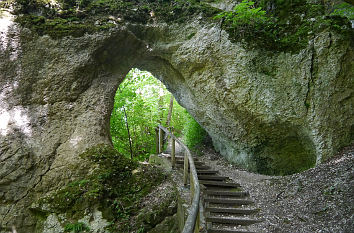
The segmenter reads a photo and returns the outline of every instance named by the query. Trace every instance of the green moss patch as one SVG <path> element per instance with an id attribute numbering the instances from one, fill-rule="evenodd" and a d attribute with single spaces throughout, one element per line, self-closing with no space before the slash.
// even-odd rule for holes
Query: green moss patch
<path id="1" fill-rule="evenodd" d="M 229 34 L 230 41 L 239 42 L 244 42 L 244 44 L 252 48 L 253 47 L 274 51 L 284 51 L 297 52 L 307 46 L 309 41 L 315 34 L 325 30 L 331 30 L 344 35 L 344 37 L 349 38 L 353 36 L 349 20 L 345 17 L 337 16 L 328 14 L 324 4 L 310 4 L 305 0 L 296 0 L 292 1 L 278 0 L 256 0 L 253 7 L 260 7 L 267 12 L 266 20 L 260 20 L 256 22 L 244 23 L 238 23 L 237 21 L 240 17 L 240 13 L 236 14 L 232 20 L 228 20 L 224 16 L 223 27 Z"/>
<path id="2" fill-rule="evenodd" d="M 86 33 L 90 34 L 98 31 L 105 30 L 113 27 L 117 24 L 128 22 L 145 24 L 151 22 L 159 21 L 168 22 L 182 22 L 201 14 L 205 18 L 210 18 L 220 11 L 203 2 L 192 0 L 183 1 L 181 0 L 119 0 L 87 0 L 81 1 L 63 0 L 59 1 L 59 5 L 54 6 L 43 0 L 15 0 L 15 12 L 18 16 L 17 21 L 22 25 L 41 35 L 47 34 L 54 38 L 60 38 L 66 36 L 80 37 Z"/>
<path id="3" fill-rule="evenodd" d="M 90 23 L 83 23 L 76 21 L 69 20 L 60 18 L 48 19 L 42 16 L 28 15 L 24 15 L 16 18 L 16 22 L 20 23 L 21 25 L 30 29 L 40 35 L 46 34 L 54 38 L 61 38 L 69 35 L 74 37 L 78 37 L 82 36 L 86 33 L 93 33 L 102 30 L 106 29 L 106 27 L 97 27 Z"/>
<path id="4" fill-rule="evenodd" d="M 92 173 L 83 179 L 73 181 L 61 189 L 47 197 L 40 200 L 38 208 L 32 209 L 36 216 L 40 216 L 42 220 L 51 213 L 64 214 L 67 220 L 63 222 L 64 226 L 76 226 L 75 223 L 83 217 L 87 211 L 92 211 L 94 207 L 101 211 L 105 219 L 111 222 L 110 229 L 114 232 L 123 227 L 126 231 L 118 231 L 121 232 L 129 232 L 129 230 L 140 227 L 139 224 L 146 225 L 146 229 L 151 228 L 159 222 L 152 221 L 150 224 L 149 218 L 151 218 L 148 214 L 132 226 L 130 223 L 131 219 L 138 215 L 141 208 L 140 201 L 156 187 L 166 180 L 167 177 L 159 168 L 148 165 L 141 165 L 126 158 L 109 146 L 105 145 L 99 145 L 88 150 L 80 156 L 92 162 L 92 167 L 96 167 Z M 165 207 L 163 203 L 158 203 L 163 213 Z"/>

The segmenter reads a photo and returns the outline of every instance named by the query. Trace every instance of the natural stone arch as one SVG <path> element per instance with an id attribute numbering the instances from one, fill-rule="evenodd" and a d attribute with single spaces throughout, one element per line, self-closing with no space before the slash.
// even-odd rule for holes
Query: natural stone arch
<path id="1" fill-rule="evenodd" d="M 132 67 L 137 67 L 151 72 L 164 83 L 180 102 L 210 134 L 216 147 L 230 160 L 254 170 L 259 166 L 253 159 L 255 154 L 266 157 L 279 150 L 283 143 L 289 143 L 290 150 L 299 148 L 311 158 L 316 157 L 318 164 L 341 147 L 350 143 L 350 128 L 354 123 L 352 118 L 353 112 L 353 50 L 352 44 L 335 34 L 323 32 L 311 41 L 309 47 L 296 54 L 267 52 L 260 50 L 247 50 L 239 44 L 231 43 L 226 32 L 222 31 L 218 25 L 192 21 L 177 25 L 156 24 L 150 25 L 132 25 L 118 26 L 110 31 L 76 38 L 68 37 L 58 40 L 52 39 L 48 36 L 38 36 L 25 29 L 16 29 L 9 41 L 20 39 L 18 48 L 8 46 L 1 55 L 0 89 L 5 111 L 12 113 L 21 108 L 20 115 L 29 117 L 26 124 L 33 131 L 30 138 L 14 124 L 9 125 L 9 133 L 1 136 L 2 159 L 0 166 L 4 169 L 0 177 L 0 197 L 5 199 L 5 204 L 0 204 L 0 214 L 6 225 L 20 225 L 29 230 L 36 222 L 28 210 L 33 200 L 52 190 L 59 188 L 72 179 L 88 172 L 90 168 L 77 155 L 87 148 L 100 143 L 110 144 L 109 119 L 116 88 Z M 11 51 L 17 49 L 21 52 L 15 60 L 11 56 Z M 6 178 L 6 174 L 16 174 L 10 179 Z M 13 86 L 10 92 L 4 87 Z M 341 107 L 329 108 L 328 105 Z"/>
<path id="2" fill-rule="evenodd" d="M 179 102 L 183 106 L 188 109 L 191 113 L 213 137 L 215 148 L 228 158 L 229 160 L 242 165 L 253 171 L 256 171 L 265 174 L 289 174 L 304 170 L 315 165 L 316 161 L 315 148 L 308 133 L 302 126 L 282 123 L 274 123 L 267 125 L 248 113 L 242 113 L 247 116 L 251 119 L 244 119 L 244 121 L 252 121 L 252 128 L 258 141 L 252 149 L 249 144 L 243 145 L 240 142 L 239 147 L 230 144 L 229 139 L 224 135 L 213 128 L 210 124 L 210 119 L 205 119 L 208 110 L 198 108 L 200 101 L 204 101 L 204 99 L 198 99 L 190 90 L 186 80 L 180 72 L 174 68 L 169 62 L 158 57 L 149 57 L 137 63 L 137 67 L 151 72 L 156 77 L 162 81 Z M 218 129 L 226 127 L 232 127 L 232 124 L 222 123 Z M 223 119 L 229 121 L 226 114 Z"/>

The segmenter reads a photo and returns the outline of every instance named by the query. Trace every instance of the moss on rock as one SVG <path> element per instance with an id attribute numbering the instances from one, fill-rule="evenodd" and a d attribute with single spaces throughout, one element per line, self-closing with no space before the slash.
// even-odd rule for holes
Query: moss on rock
<path id="1" fill-rule="evenodd" d="M 40 200 L 36 204 L 32 206 L 32 211 L 42 223 L 51 213 L 61 214 L 65 215 L 65 219 L 61 222 L 64 226 L 80 220 L 89 212 L 93 212 L 95 208 L 102 212 L 105 219 L 111 222 L 110 229 L 114 231 L 131 218 L 138 213 L 140 200 L 152 191 L 153 188 L 165 181 L 167 176 L 159 168 L 148 165 L 141 165 L 124 157 L 110 146 L 106 145 L 99 145 L 86 151 L 79 156 L 90 161 L 94 169 L 91 174 L 81 179 L 72 182 L 56 192 Z M 137 223 L 154 226 L 159 222 L 142 220 Z M 159 208 L 163 210 L 165 207 L 164 203 L 159 203 Z M 143 219 L 150 219 L 150 215 L 146 215 Z"/>
<path id="2" fill-rule="evenodd" d="M 295 53 L 306 47 L 315 34 L 319 33 L 326 30 L 330 30 L 338 32 L 342 34 L 346 37 L 353 37 L 353 32 L 349 20 L 345 17 L 329 15 L 326 11 L 325 3 L 309 3 L 305 0 L 295 0 L 290 2 L 282 0 L 258 0 L 254 5 L 267 11 L 267 20 L 256 24 L 239 25 L 232 21 L 223 23 L 223 27 L 229 34 L 230 41 L 239 42 L 245 42 L 245 45 L 252 48 L 260 48 L 272 51 L 287 51 Z"/>
<path id="3" fill-rule="evenodd" d="M 77 37 L 83 36 L 86 33 L 93 33 L 102 30 L 106 29 L 108 27 L 96 27 L 91 23 L 87 22 L 83 23 L 76 21 L 59 18 L 52 19 L 48 19 L 43 16 L 29 15 L 24 15 L 17 17 L 16 22 L 20 23 L 21 25 L 30 29 L 41 35 L 47 34 L 53 38 L 59 38 L 70 35 L 70 36 Z"/>
<path id="4" fill-rule="evenodd" d="M 22 25 L 41 35 L 47 34 L 53 38 L 60 38 L 66 36 L 80 37 L 87 33 L 91 34 L 98 31 L 106 30 L 113 27 L 117 24 L 127 22 L 144 24 L 156 21 L 170 22 L 174 21 L 179 22 L 183 22 L 197 15 L 202 15 L 206 18 L 209 18 L 221 11 L 205 3 L 194 0 L 183 1 L 175 0 L 161 0 L 157 1 L 147 0 L 136 0 L 132 1 L 124 0 L 104 0 L 82 1 L 79 4 L 75 1 L 61 1 L 59 6 L 52 6 L 48 3 L 45 3 L 41 0 L 36 0 L 28 1 L 16 0 L 16 8 L 15 12 L 18 16 L 16 21 Z"/>

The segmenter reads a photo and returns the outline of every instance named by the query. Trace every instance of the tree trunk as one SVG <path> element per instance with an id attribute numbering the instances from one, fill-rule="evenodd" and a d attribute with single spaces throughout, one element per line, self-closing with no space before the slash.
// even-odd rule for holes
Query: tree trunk
<path id="1" fill-rule="evenodd" d="M 163 101 L 164 103 L 163 98 L 163 96 L 159 96 L 158 105 L 158 112 L 159 116 L 158 123 L 161 124 L 162 124 L 163 118 L 163 112 L 164 114 L 163 107 Z"/>
<path id="2" fill-rule="evenodd" d="M 125 107 L 123 104 L 123 108 L 125 116 L 125 121 L 128 134 L 128 138 L 129 142 L 130 150 L 131 159 L 133 159 L 133 152 L 132 147 L 132 143 L 129 127 L 128 120 Z"/>
<path id="3" fill-rule="evenodd" d="M 125 107 L 123 104 L 123 109 L 125 117 L 125 122 L 127 130 L 129 143 L 130 151 L 131 159 L 133 159 L 133 152 L 132 145 L 132 141 L 129 128 L 128 120 Z M 119 90 L 122 94 L 122 91 L 119 86 Z"/>
<path id="4" fill-rule="evenodd" d="M 166 122 L 166 127 L 169 127 L 170 125 L 172 115 L 173 105 L 174 98 L 172 94 L 171 93 L 169 108 L 168 114 Z"/>

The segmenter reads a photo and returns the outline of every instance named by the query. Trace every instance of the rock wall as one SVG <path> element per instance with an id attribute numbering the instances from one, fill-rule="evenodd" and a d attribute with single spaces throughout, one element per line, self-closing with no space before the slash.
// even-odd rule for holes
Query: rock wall
<path id="1" fill-rule="evenodd" d="M 58 41 L 52 40 L 49 36 L 38 37 L 34 35 L 27 29 L 20 29 L 17 25 L 13 24 L 2 41 L 0 57 L 0 117 L 1 121 L 0 138 L 0 232 L 8 232 L 14 225 L 18 232 L 32 232 L 36 219 L 29 209 L 32 201 L 51 191 L 58 189 L 72 180 L 87 173 L 90 168 L 77 156 L 87 148 L 101 143 L 110 144 L 109 125 L 109 119 L 113 103 L 114 94 L 119 83 L 130 69 L 138 52 L 141 43 L 129 32 L 120 30 L 108 35 L 89 35 L 79 39 L 68 38 Z M 109 64 L 114 62 L 119 65 L 113 67 Z M 108 51 L 116 53 L 114 57 Z M 126 57 L 123 53 L 130 54 Z"/>
<path id="2" fill-rule="evenodd" d="M 268 173 L 271 168 L 278 174 L 287 174 L 308 168 L 325 160 L 340 148 L 353 142 L 353 52 L 352 41 L 343 39 L 340 35 L 327 31 L 314 36 L 309 42 L 308 47 L 295 54 L 287 53 L 278 53 L 261 50 L 247 50 L 239 44 L 231 43 L 228 39 L 228 35 L 216 25 L 202 25 L 197 22 L 193 22 L 186 26 L 171 26 L 165 41 L 148 41 L 152 54 L 144 62 L 142 68 L 150 70 L 164 82 L 177 99 L 196 119 L 207 131 L 212 138 L 215 148 L 230 160 L 251 170 Z M 157 29 L 153 27 L 144 30 L 140 28 L 132 28 L 136 35 L 145 40 L 149 39 L 148 34 Z M 162 65 L 156 64 L 162 60 L 168 67 L 161 69 Z"/>
<path id="3" fill-rule="evenodd" d="M 86 173 L 91 169 L 77 155 L 87 148 L 100 143 L 110 143 L 109 120 L 116 88 L 131 68 L 135 67 L 150 71 L 166 85 L 181 105 L 185 107 L 206 130 L 212 138 L 215 148 L 231 161 L 254 171 L 264 172 L 276 168 L 278 173 L 286 173 L 291 169 L 297 170 L 325 160 L 340 148 L 354 141 L 353 94 L 353 43 L 330 31 L 315 35 L 309 42 L 308 47 L 295 54 L 264 51 L 259 49 L 247 50 L 238 43 L 230 42 L 227 33 L 221 30 L 218 23 L 205 23 L 201 18 L 184 23 L 167 25 L 154 23 L 145 25 L 133 24 L 118 25 L 109 31 L 84 36 L 79 38 L 67 37 L 55 40 L 47 36 L 40 36 L 14 23 L 10 16 L 4 12 L 1 16 L 0 78 L 0 232 L 8 232 L 14 226 L 18 232 L 33 232 L 37 220 L 29 207 L 33 201 L 51 191 L 58 189 L 71 180 Z"/>

